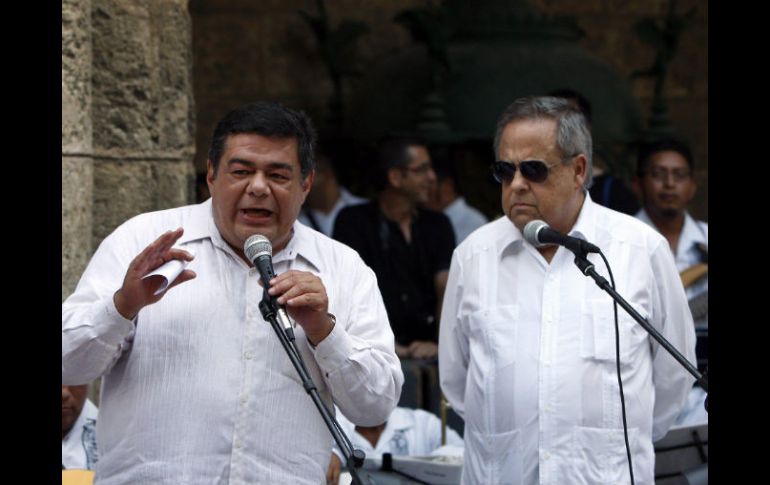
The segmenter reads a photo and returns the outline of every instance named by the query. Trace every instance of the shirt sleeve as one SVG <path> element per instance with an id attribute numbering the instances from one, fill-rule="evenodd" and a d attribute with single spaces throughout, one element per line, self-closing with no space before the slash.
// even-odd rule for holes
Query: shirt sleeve
<path id="1" fill-rule="evenodd" d="M 464 419 L 464 400 L 469 358 L 469 349 L 468 338 L 463 329 L 460 312 L 460 306 L 463 296 L 463 274 L 462 263 L 456 250 L 452 259 L 442 308 L 439 335 L 439 371 L 441 388 L 445 396 L 455 411 Z"/>
<path id="2" fill-rule="evenodd" d="M 89 263 L 78 284 L 74 293 L 62 303 L 62 384 L 67 385 L 76 385 L 85 384 L 101 376 L 109 370 L 128 346 L 135 330 L 135 323 L 121 316 L 116 309 L 113 300 L 113 294 L 120 288 L 127 268 L 133 256 L 129 257 L 126 250 L 127 242 L 122 236 L 120 228 L 102 242 Z"/>
<path id="3" fill-rule="evenodd" d="M 404 379 L 399 360 L 395 353 L 393 335 L 373 271 L 356 256 L 347 258 L 347 262 L 339 270 L 339 274 L 344 276 L 340 292 L 334 305 L 336 309 L 330 308 L 337 321 L 330 334 L 312 350 L 324 380 L 331 391 L 335 403 L 343 414 L 354 424 L 364 426 L 378 425 L 386 421 L 399 400 Z"/>
<path id="4" fill-rule="evenodd" d="M 653 273 L 656 277 L 653 289 L 653 297 L 655 302 L 651 322 L 661 334 L 668 341 L 693 365 L 696 361 L 694 324 L 685 293 L 671 253 L 663 239 L 654 250 L 651 257 Z M 695 378 L 685 369 L 663 348 L 656 341 L 652 341 L 653 369 L 653 382 L 655 390 L 655 399 L 653 417 L 653 441 L 662 438 L 674 422 L 685 403 Z"/>

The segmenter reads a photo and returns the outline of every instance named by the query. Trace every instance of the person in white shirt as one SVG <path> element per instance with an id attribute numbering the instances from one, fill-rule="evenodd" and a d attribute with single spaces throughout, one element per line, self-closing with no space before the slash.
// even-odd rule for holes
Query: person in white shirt
<path id="1" fill-rule="evenodd" d="M 674 256 L 678 270 L 681 272 L 699 263 L 707 262 L 708 244 L 708 224 L 703 221 L 697 221 L 687 212 L 687 207 L 694 197 L 697 187 L 693 174 L 694 162 L 690 149 L 684 142 L 671 138 L 666 138 L 645 144 L 640 148 L 637 163 L 637 177 L 634 184 L 642 199 L 642 208 L 635 216 L 654 228 L 665 237 Z M 685 289 L 689 299 L 708 291 L 708 278 L 704 277 Z M 696 325 L 707 325 L 707 315 L 695 320 Z"/>
<path id="2" fill-rule="evenodd" d="M 212 198 L 200 204 L 139 215 L 121 225 L 100 244 L 73 294 L 62 304 L 62 383 L 77 384 L 102 376 L 100 415 L 96 430 L 100 454 L 95 484 L 146 483 L 160 484 L 263 483 L 317 484 L 323 482 L 329 458 L 331 436 L 274 332 L 257 308 L 263 294 L 259 274 L 243 254 L 244 241 L 257 232 L 271 240 L 276 277 L 264 284 L 296 323 L 296 343 L 325 405 L 335 404 L 356 424 L 373 425 L 386 420 L 399 399 L 403 376 L 375 275 L 351 249 L 295 221 L 313 180 L 314 129 L 307 115 L 276 103 L 258 102 L 235 108 L 218 123 L 211 141 L 207 178 Z M 169 288 L 155 295 L 160 282 L 142 277 L 172 258 L 190 263 Z"/>
<path id="3" fill-rule="evenodd" d="M 501 198 L 505 216 L 478 229 L 454 251 L 440 322 L 439 367 L 441 388 L 452 407 L 465 421 L 463 479 L 464 484 L 542 484 L 629 483 L 615 350 L 613 300 L 573 264 L 574 255 L 562 246 L 534 247 L 521 236 L 526 223 L 542 219 L 556 231 L 587 240 L 602 249 L 612 267 L 618 292 L 690 361 L 694 360 L 694 331 L 684 292 L 667 243 L 658 233 L 632 217 L 595 204 L 586 193 L 591 181 L 591 138 L 583 115 L 562 98 L 529 97 L 516 100 L 500 115 L 495 136 L 493 174 L 502 185 Z M 694 379 L 622 309 L 618 309 L 620 362 L 629 440 L 636 484 L 654 484 L 653 440 L 663 436 L 678 414 Z M 592 253 L 588 258 L 600 274 L 609 279 L 601 259 Z"/>
<path id="4" fill-rule="evenodd" d="M 643 207 L 635 216 L 658 231 L 666 238 L 680 273 L 708 261 L 708 223 L 694 219 L 687 211 L 687 207 L 695 195 L 697 187 L 693 174 L 694 160 L 689 145 L 675 138 L 663 138 L 643 144 L 640 148 L 637 159 L 637 177 L 633 183 L 641 196 Z M 708 277 L 706 273 L 685 288 L 693 315 L 695 327 L 699 336 L 708 337 Z M 708 422 L 704 404 L 706 393 L 699 385 L 692 389 L 687 405 L 678 419 L 676 424 L 692 424 Z M 703 371 L 707 360 L 706 346 L 698 345 L 699 368 Z"/>
<path id="5" fill-rule="evenodd" d="M 436 182 L 431 192 L 429 201 L 425 206 L 431 209 L 442 212 L 450 219 L 455 235 L 455 245 L 459 245 L 470 233 L 488 222 L 487 217 L 477 209 L 469 205 L 458 187 L 458 178 L 454 166 L 446 162 L 435 166 Z"/>
<path id="6" fill-rule="evenodd" d="M 66 386 L 62 384 L 62 469 L 94 470 L 98 457 L 95 430 L 98 413 L 98 409 L 90 400 L 86 398 L 88 385 Z"/>
<path id="7" fill-rule="evenodd" d="M 395 456 L 430 456 L 442 447 L 441 440 L 442 430 L 441 420 L 432 413 L 419 409 L 397 407 L 391 414 L 387 421 L 376 426 L 358 426 L 349 421 L 345 416 L 338 412 L 336 416 L 343 430 L 350 439 L 353 447 L 362 450 L 368 458 L 379 458 L 385 453 L 389 453 Z M 327 483 L 337 483 L 344 456 L 337 446 L 333 443 L 333 453 L 329 471 L 327 473 Z M 446 431 L 446 444 L 455 447 L 463 447 L 463 440 L 457 432 L 447 426 Z"/>
<path id="8" fill-rule="evenodd" d="M 314 181 L 305 203 L 300 212 L 298 219 L 303 224 L 331 237 L 334 227 L 334 223 L 338 213 L 345 207 L 363 203 L 368 200 L 352 194 L 344 187 L 339 184 L 336 174 L 328 155 L 319 152 L 316 159 L 316 165 Z"/>

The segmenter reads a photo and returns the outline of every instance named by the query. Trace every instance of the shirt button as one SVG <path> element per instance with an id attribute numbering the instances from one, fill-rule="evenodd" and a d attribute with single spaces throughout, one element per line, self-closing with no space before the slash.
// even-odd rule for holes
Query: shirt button
<path id="1" fill-rule="evenodd" d="M 242 396 L 240 400 L 241 404 L 246 404 L 246 403 L 248 399 L 246 395 Z"/>
<path id="2" fill-rule="evenodd" d="M 543 453 L 543 456 L 544 460 L 548 460 L 550 457 L 549 451 L 548 453 L 547 451 Z"/>
<path id="3" fill-rule="evenodd" d="M 239 449 L 242 447 L 242 444 L 240 440 L 236 440 L 235 442 L 235 446 L 238 450 Z"/>
<path id="4" fill-rule="evenodd" d="M 248 352 L 245 352 L 244 356 L 247 360 L 251 360 L 253 356 L 253 355 L 250 351 L 246 351 Z"/>

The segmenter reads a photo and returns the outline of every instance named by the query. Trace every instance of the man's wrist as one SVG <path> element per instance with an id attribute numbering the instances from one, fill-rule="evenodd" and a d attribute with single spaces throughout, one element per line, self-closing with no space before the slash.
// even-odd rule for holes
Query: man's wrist
<path id="1" fill-rule="evenodd" d="M 332 313 L 327 313 L 328 320 L 328 324 L 326 328 L 322 331 L 317 334 L 311 335 L 307 335 L 307 338 L 313 347 L 317 346 L 320 342 L 324 340 L 332 331 L 336 323 L 336 318 Z"/>
<path id="2" fill-rule="evenodd" d="M 123 293 L 121 288 L 114 293 L 113 298 L 113 303 L 118 313 L 124 318 L 128 320 L 133 320 L 139 312 L 139 309 L 134 309 L 129 306 L 126 301 Z"/>

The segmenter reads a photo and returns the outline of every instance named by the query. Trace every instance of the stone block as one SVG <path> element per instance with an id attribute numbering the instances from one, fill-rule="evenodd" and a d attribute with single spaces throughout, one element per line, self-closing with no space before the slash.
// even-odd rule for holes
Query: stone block
<path id="1" fill-rule="evenodd" d="M 192 199 L 192 161 L 154 160 L 97 160 L 94 164 L 93 242 L 94 247 L 118 226 L 132 217 L 141 213 L 170 208 L 188 204 Z"/>
<path id="2" fill-rule="evenodd" d="M 87 0 L 65 0 L 62 4 L 62 151 L 72 153 L 88 153 L 91 149 L 91 62 L 92 58 L 91 43 L 91 21 L 90 10 L 91 2 Z"/>
<path id="3" fill-rule="evenodd" d="M 74 289 L 92 254 L 91 238 L 92 222 L 93 166 L 92 159 L 85 157 L 62 157 L 62 301 L 66 298 Z"/>
<path id="4" fill-rule="evenodd" d="M 192 152 L 194 123 L 191 75 L 192 71 L 191 34 L 190 20 L 185 1 L 160 1 L 122 2 L 94 0 L 93 21 L 94 28 L 93 53 L 94 74 L 93 79 L 93 100 L 94 146 L 100 149 L 126 149 L 141 153 L 156 153 L 169 149 L 180 149 Z"/>

